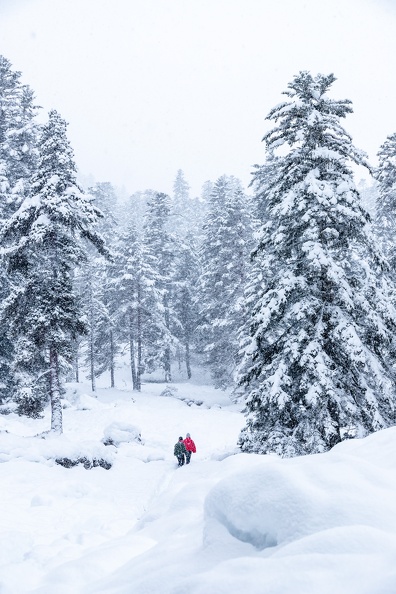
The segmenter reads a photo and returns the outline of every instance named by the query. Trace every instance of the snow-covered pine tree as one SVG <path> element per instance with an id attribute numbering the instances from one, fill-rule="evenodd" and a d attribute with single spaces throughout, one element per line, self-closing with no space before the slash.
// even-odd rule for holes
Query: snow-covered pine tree
<path id="1" fill-rule="evenodd" d="M 378 152 L 379 164 L 375 174 L 378 184 L 378 193 L 376 219 L 376 227 L 378 237 L 382 244 L 385 253 L 388 258 L 393 273 L 396 279 L 396 132 L 388 136 Z"/>
<path id="2" fill-rule="evenodd" d="M 113 245 L 111 249 L 111 260 L 95 255 L 89 250 L 88 258 L 78 269 L 75 275 L 74 285 L 77 290 L 86 322 L 86 334 L 78 338 L 75 344 L 74 367 L 76 381 L 79 381 L 80 362 L 81 358 L 84 366 L 88 371 L 92 391 L 96 393 L 96 378 L 106 372 L 110 372 L 110 387 L 115 387 L 116 357 L 121 350 L 120 333 L 117 323 L 118 298 L 115 287 L 118 270 L 116 264 L 116 253 Z"/>
<path id="3" fill-rule="evenodd" d="M 267 153 L 265 164 L 254 165 L 253 178 L 249 187 L 253 187 L 254 193 L 253 200 L 252 200 L 254 208 L 254 217 L 258 225 L 265 224 L 268 220 L 269 215 L 268 210 L 269 202 L 266 193 L 270 190 L 272 177 L 273 179 L 276 175 L 278 166 L 280 165 L 281 157 L 276 156 L 273 151 Z"/>
<path id="4" fill-rule="evenodd" d="M 208 203 L 210 202 L 210 197 L 214 187 L 214 184 L 209 180 L 208 180 L 203 183 L 201 190 L 201 198 L 203 202 Z"/>
<path id="5" fill-rule="evenodd" d="M 133 390 L 141 391 L 141 377 L 146 366 L 148 355 L 150 359 L 159 347 L 156 341 L 160 341 L 163 333 L 163 296 L 159 289 L 160 276 L 156 270 L 157 261 L 140 237 L 133 221 L 130 220 L 125 231 L 122 235 L 118 252 L 114 265 L 115 269 L 113 285 L 117 301 L 116 316 L 118 332 L 129 344 L 131 370 Z"/>
<path id="6" fill-rule="evenodd" d="M 88 189 L 88 193 L 92 196 L 94 205 L 102 212 L 103 216 L 97 225 L 100 233 L 106 242 L 106 245 L 110 247 L 118 242 L 117 231 L 119 224 L 119 214 L 120 206 L 118 202 L 117 192 L 110 182 L 99 182 Z"/>
<path id="7" fill-rule="evenodd" d="M 26 85 L 22 85 L 19 92 L 18 111 L 16 119 L 13 126 L 8 130 L 8 152 L 10 159 L 8 170 L 8 177 L 13 198 L 12 203 L 12 211 L 15 211 L 20 204 L 22 200 L 28 193 L 30 189 L 30 181 L 32 176 L 36 171 L 38 164 L 37 160 L 38 156 L 37 145 L 40 128 L 35 119 L 40 108 L 34 103 L 34 93 L 30 87 Z"/>
<path id="8" fill-rule="evenodd" d="M 179 208 L 182 213 L 185 209 L 185 204 L 190 198 L 189 193 L 190 187 L 185 179 L 183 170 L 179 169 L 176 175 L 173 186 L 173 200 L 177 211 Z"/>
<path id="9" fill-rule="evenodd" d="M 31 363 L 29 372 L 37 377 L 44 374 L 47 379 L 48 393 L 51 404 L 51 432 L 62 433 L 62 418 L 61 395 L 62 373 L 67 369 L 73 358 L 73 342 L 77 335 L 85 331 L 80 305 L 73 287 L 73 270 L 86 256 L 86 243 L 92 243 L 101 253 L 105 253 L 104 241 L 93 229 L 101 213 L 84 194 L 77 184 L 73 152 L 66 135 L 66 123 L 54 109 L 49 115 L 49 120 L 43 127 L 38 145 L 39 155 L 37 172 L 33 178 L 30 193 L 18 209 L 6 222 L 1 231 L 1 241 L 7 244 L 3 251 L 8 263 L 8 270 L 15 282 L 15 288 L 3 306 L 3 315 L 12 320 L 11 332 L 17 343 L 17 356 L 27 365 Z M 26 374 L 22 373 L 22 391 L 28 395 L 32 387 L 23 382 Z M 44 369 L 35 365 L 36 360 L 45 361 Z"/>
<path id="10" fill-rule="evenodd" d="M 192 207 L 193 203 L 190 197 L 190 187 L 185 178 L 183 170 L 179 169 L 177 172 L 173 185 L 173 193 L 172 200 L 169 201 L 170 211 L 168 217 L 168 225 L 172 233 L 179 237 L 184 237 L 190 230 L 194 223 L 194 219 Z"/>
<path id="11" fill-rule="evenodd" d="M 99 376 L 105 372 L 110 372 L 110 387 L 115 387 L 115 381 L 116 359 L 121 350 L 121 332 L 117 322 L 118 297 L 114 285 L 115 281 L 114 274 L 116 267 L 114 262 L 110 266 L 105 264 L 102 259 L 100 268 L 102 271 L 102 280 L 103 284 L 99 293 L 100 297 L 100 306 L 97 312 L 96 323 L 96 330 L 94 340 L 94 349 L 96 360 L 96 375 Z"/>
<path id="12" fill-rule="evenodd" d="M 10 62 L 4 57 L 0 55 L 0 220 L 4 220 L 9 215 L 8 210 L 13 202 L 11 194 L 12 188 L 12 184 L 10 170 L 10 162 L 13 158 L 10 154 L 9 137 L 10 132 L 16 128 L 20 106 L 20 90 L 21 86 L 19 80 L 22 73 L 12 71 Z"/>
<path id="13" fill-rule="evenodd" d="M 149 365 L 153 370 L 159 363 L 164 370 L 165 382 L 171 382 L 171 360 L 172 350 L 177 341 L 172 331 L 176 323 L 173 305 L 172 279 L 174 270 L 175 252 L 175 240 L 168 230 L 170 211 L 170 201 L 169 196 L 163 193 L 155 192 L 149 200 L 145 219 L 143 239 L 147 252 L 151 254 L 156 262 L 155 267 L 158 277 L 156 288 L 162 295 L 162 304 L 163 318 L 161 327 L 157 327 L 156 331 L 149 341 L 153 348 L 151 354 L 148 358 Z"/>
<path id="14" fill-rule="evenodd" d="M 171 209 L 169 219 L 169 230 L 180 239 L 182 240 L 188 235 L 192 235 L 196 236 L 198 232 L 202 227 L 205 212 L 204 203 L 200 198 L 190 196 L 190 187 L 185 179 L 183 170 L 179 169 L 176 176 L 173 186 L 173 198 L 170 203 Z"/>
<path id="15" fill-rule="evenodd" d="M 268 220 L 262 227 L 261 238 L 253 254 L 254 272 L 246 294 L 246 306 L 250 317 L 243 333 L 244 360 L 241 367 L 239 382 L 246 392 L 247 425 L 239 437 L 242 451 L 262 453 L 275 452 L 284 457 L 326 451 L 342 439 L 342 428 L 353 425 L 361 436 L 394 424 L 395 398 L 395 347 L 396 313 L 389 297 L 391 286 L 383 259 L 374 246 L 367 223 L 369 217 L 360 204 L 351 169 L 351 163 L 365 164 L 365 156 L 355 148 L 339 121 L 352 111 L 350 100 L 337 101 L 326 96 L 336 77 L 300 72 L 287 87 L 287 100 L 271 110 L 267 118 L 276 124 L 264 137 L 268 151 L 282 146 L 283 154 L 271 179 L 266 178 L 263 193 L 267 201 Z"/>
<path id="16" fill-rule="evenodd" d="M 235 370 L 238 360 L 238 331 L 241 321 L 241 301 L 245 284 L 248 259 L 252 246 L 252 220 L 250 215 L 251 205 L 248 199 L 243 193 L 239 181 L 232 177 L 222 176 L 216 182 L 210 196 L 209 212 L 204 225 L 204 237 L 200 252 L 200 257 L 202 270 L 198 293 L 199 311 L 199 325 L 197 329 L 197 339 L 200 350 L 206 352 L 206 361 L 210 368 L 215 386 L 224 388 L 233 384 Z"/>
<path id="17" fill-rule="evenodd" d="M 20 83 L 21 73 L 12 70 L 11 63 L 4 57 L 0 55 L 0 227 L 9 216 L 17 209 L 27 192 L 31 176 L 37 166 L 37 153 L 36 149 L 38 129 L 35 119 L 38 108 L 34 103 L 33 93 L 29 87 Z M 8 336 L 8 321 L 4 320 L 0 322 L 0 401 L 9 397 L 12 392 L 13 375 L 10 368 L 13 357 L 13 345 Z M 4 261 L 0 261 L 0 302 L 7 298 L 10 288 L 10 284 L 6 274 Z"/>
<path id="18" fill-rule="evenodd" d="M 132 194 L 126 202 L 124 206 L 126 212 L 133 212 L 133 218 L 137 229 L 141 229 L 144 225 L 148 204 L 154 195 L 156 191 L 149 189 L 143 191 L 139 191 Z M 123 223 L 129 224 L 129 218 L 122 217 L 122 220 L 120 220 L 120 224 L 123 225 Z"/>
<path id="19" fill-rule="evenodd" d="M 106 319 L 106 309 L 103 300 L 103 290 L 105 282 L 105 275 L 104 266 L 101 258 L 95 258 L 91 253 L 88 259 L 79 270 L 75 277 L 74 284 L 80 296 L 80 302 L 85 314 L 87 335 L 86 336 L 84 366 L 89 370 L 88 377 L 90 379 L 92 392 L 96 393 L 96 378 L 99 374 L 100 365 L 98 360 L 101 354 L 101 350 L 98 346 L 99 336 L 99 328 L 104 318 Z"/>
<path id="20" fill-rule="evenodd" d="M 362 178 L 358 181 L 357 187 L 363 208 L 369 213 L 371 220 L 375 222 L 377 209 L 378 195 L 378 183 L 374 177 L 373 177 L 368 181 Z M 374 171 L 371 172 L 375 175 Z M 374 230 L 375 232 L 375 225 Z"/>
<path id="21" fill-rule="evenodd" d="M 174 309 L 177 323 L 174 331 L 180 342 L 183 348 L 183 357 L 186 365 L 187 377 L 191 378 L 192 373 L 191 368 L 191 349 L 194 333 L 198 323 L 198 314 L 199 308 L 196 296 L 196 288 L 199 282 L 200 270 L 198 251 L 193 237 L 190 233 L 179 245 L 176 253 L 175 270 L 172 282 L 174 287 L 173 291 Z"/>
<path id="22" fill-rule="evenodd" d="M 39 127 L 35 120 L 39 107 L 34 104 L 34 94 L 30 87 L 21 83 L 21 72 L 11 70 L 11 64 L 7 59 L 0 55 L 0 219 L 8 218 L 17 208 L 26 194 L 31 176 L 37 166 L 37 151 L 36 147 Z"/>
<path id="23" fill-rule="evenodd" d="M 12 201 L 11 194 L 11 183 L 9 179 L 9 165 L 8 132 L 11 127 L 16 107 L 18 88 L 18 80 L 20 73 L 12 72 L 10 62 L 0 55 L 0 224 L 2 224 L 9 214 L 9 205 Z M 0 324 L 0 403 L 8 397 L 12 382 L 10 368 L 11 363 L 12 347 L 7 335 L 7 325 L 3 319 Z M 0 298 L 2 302 L 8 294 L 8 281 L 3 261 L 0 261 Z"/>
<path id="24" fill-rule="evenodd" d="M 95 377 L 107 371 L 110 372 L 110 386 L 115 387 L 115 375 L 116 357 L 120 350 L 120 330 L 117 324 L 118 298 L 115 286 L 119 272 L 116 262 L 116 255 L 119 248 L 120 236 L 118 218 L 119 205 L 116 191 L 110 182 L 102 182 L 89 189 L 89 193 L 93 196 L 95 206 L 104 214 L 98 225 L 98 230 L 106 242 L 107 247 L 114 256 L 112 260 L 102 258 L 93 253 L 89 259 L 88 270 L 81 271 L 89 282 L 85 294 L 85 300 L 87 315 L 89 322 L 89 332 L 88 336 L 91 382 L 95 382 Z"/>

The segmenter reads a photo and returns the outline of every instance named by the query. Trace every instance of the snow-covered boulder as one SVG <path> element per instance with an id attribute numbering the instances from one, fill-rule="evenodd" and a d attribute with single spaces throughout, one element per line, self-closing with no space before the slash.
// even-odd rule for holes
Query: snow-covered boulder
<path id="1" fill-rule="evenodd" d="M 189 406 L 195 405 L 200 406 L 203 404 L 203 400 L 198 400 L 194 398 L 189 395 L 183 394 L 179 394 L 179 391 L 177 387 L 172 385 L 167 385 L 160 394 L 160 396 L 165 397 L 171 397 L 175 398 L 184 402 Z"/>
<path id="2" fill-rule="evenodd" d="M 78 399 L 76 403 L 76 409 L 79 410 L 94 410 L 103 407 L 103 405 L 98 399 L 87 394 L 80 394 Z"/>
<path id="3" fill-rule="evenodd" d="M 107 448 L 101 443 L 89 440 L 79 441 L 73 441 L 64 435 L 50 434 L 32 437 L 25 437 L 14 435 L 5 431 L 0 433 L 0 462 L 7 462 L 17 458 L 32 462 L 51 463 L 56 463 L 68 468 L 81 464 L 87 469 L 100 466 L 106 469 L 110 469 L 112 465 L 114 457 L 114 450 Z"/>
<path id="4" fill-rule="evenodd" d="M 104 432 L 104 436 L 102 442 L 106 445 L 113 445 L 117 447 L 122 443 L 129 443 L 133 442 L 141 444 L 142 443 L 141 432 L 140 428 L 132 424 L 125 423 L 121 422 L 114 422 L 105 428 Z"/>

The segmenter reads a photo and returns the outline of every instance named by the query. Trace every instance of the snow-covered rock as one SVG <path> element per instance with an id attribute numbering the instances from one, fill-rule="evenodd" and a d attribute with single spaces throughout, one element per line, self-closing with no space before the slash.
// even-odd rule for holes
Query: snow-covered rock
<path id="1" fill-rule="evenodd" d="M 106 445 L 113 445 L 117 447 L 122 443 L 129 443 L 133 442 L 142 443 L 141 433 L 141 429 L 134 425 L 122 422 L 114 422 L 105 428 L 104 432 L 103 443 Z"/>

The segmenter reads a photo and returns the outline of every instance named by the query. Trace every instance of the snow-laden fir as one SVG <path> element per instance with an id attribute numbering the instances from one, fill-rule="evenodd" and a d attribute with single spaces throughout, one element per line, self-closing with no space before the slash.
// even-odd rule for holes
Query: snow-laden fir
<path id="1" fill-rule="evenodd" d="M 378 184 L 378 196 L 376 206 L 376 222 L 377 234 L 380 240 L 390 265 L 394 278 L 395 276 L 396 259 L 395 248 L 396 216 L 396 132 L 387 137 L 385 141 L 378 151 L 379 164 L 375 174 Z"/>
<path id="2" fill-rule="evenodd" d="M 327 94 L 336 77 L 301 72 L 289 85 L 285 93 L 289 100 L 275 107 L 267 117 L 276 124 L 264 137 L 269 155 L 268 163 L 256 169 L 255 178 L 262 217 L 260 239 L 253 255 L 253 266 L 246 296 L 247 321 L 242 334 L 244 360 L 241 367 L 239 381 L 246 394 L 247 424 L 240 437 L 242 450 L 263 453 L 274 452 L 286 456 L 325 451 L 340 441 L 350 426 L 359 437 L 395 424 L 396 313 L 393 298 L 394 287 L 386 261 L 378 249 L 369 227 L 369 215 L 362 207 L 353 177 L 351 164 L 367 165 L 364 155 L 356 149 L 340 122 L 352 109 L 350 100 L 333 100 Z M 285 150 L 282 155 L 275 153 L 280 146 Z"/>

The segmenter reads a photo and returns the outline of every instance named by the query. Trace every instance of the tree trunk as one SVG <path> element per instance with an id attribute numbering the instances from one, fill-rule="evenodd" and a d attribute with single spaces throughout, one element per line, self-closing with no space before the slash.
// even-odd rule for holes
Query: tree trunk
<path id="1" fill-rule="evenodd" d="M 50 391 L 51 413 L 51 432 L 59 434 L 62 434 L 63 429 L 62 422 L 62 412 L 60 388 L 58 360 L 58 354 L 54 347 L 50 347 Z"/>
<path id="2" fill-rule="evenodd" d="M 91 386 L 92 392 L 96 391 L 95 371 L 94 362 L 94 343 L 93 330 L 91 325 L 90 334 L 90 368 L 91 382 Z"/>
<path id="3" fill-rule="evenodd" d="M 75 348 L 75 379 L 76 383 L 79 383 L 79 344 L 77 340 L 76 339 Z"/>
<path id="4" fill-rule="evenodd" d="M 114 346 L 114 339 L 113 332 L 114 331 L 110 330 L 110 370 L 111 384 L 111 388 L 115 388 L 115 365 Z"/>
<path id="5" fill-rule="evenodd" d="M 133 391 L 139 391 L 138 378 L 136 367 L 135 354 L 134 336 L 133 327 L 133 315 L 131 310 L 129 313 L 129 331 L 130 353 L 130 361 L 132 377 Z"/>
<path id="6" fill-rule="evenodd" d="M 188 379 L 191 379 L 192 374 L 191 371 L 190 349 L 190 346 L 188 341 L 186 341 L 185 348 L 185 356 L 187 375 Z"/>
<path id="7" fill-rule="evenodd" d="M 141 299 L 140 286 L 138 286 L 137 297 L 138 306 L 137 313 L 137 390 L 141 392 L 141 376 L 143 372 L 142 361 L 142 330 L 141 307 Z"/>
<path id="8" fill-rule="evenodd" d="M 172 380 L 171 369 L 171 351 L 170 346 L 166 346 L 164 354 L 164 362 L 165 382 L 169 384 Z M 165 326 L 169 331 L 170 325 L 170 320 L 169 307 L 167 295 L 164 296 Z"/>
<path id="9" fill-rule="evenodd" d="M 165 382 L 169 384 L 172 380 L 171 369 L 171 358 L 170 347 L 166 347 L 164 357 L 164 362 Z"/>
<path id="10" fill-rule="evenodd" d="M 91 386 L 92 392 L 96 392 L 95 371 L 95 367 L 94 358 L 95 354 L 94 349 L 94 315 L 93 306 L 92 281 L 90 278 L 90 283 L 89 287 L 90 293 L 90 318 L 89 341 L 90 363 Z"/>
<path id="11" fill-rule="evenodd" d="M 180 346 L 178 346 L 177 349 L 177 354 L 178 368 L 179 372 L 181 372 L 182 366 L 182 352 Z"/>

